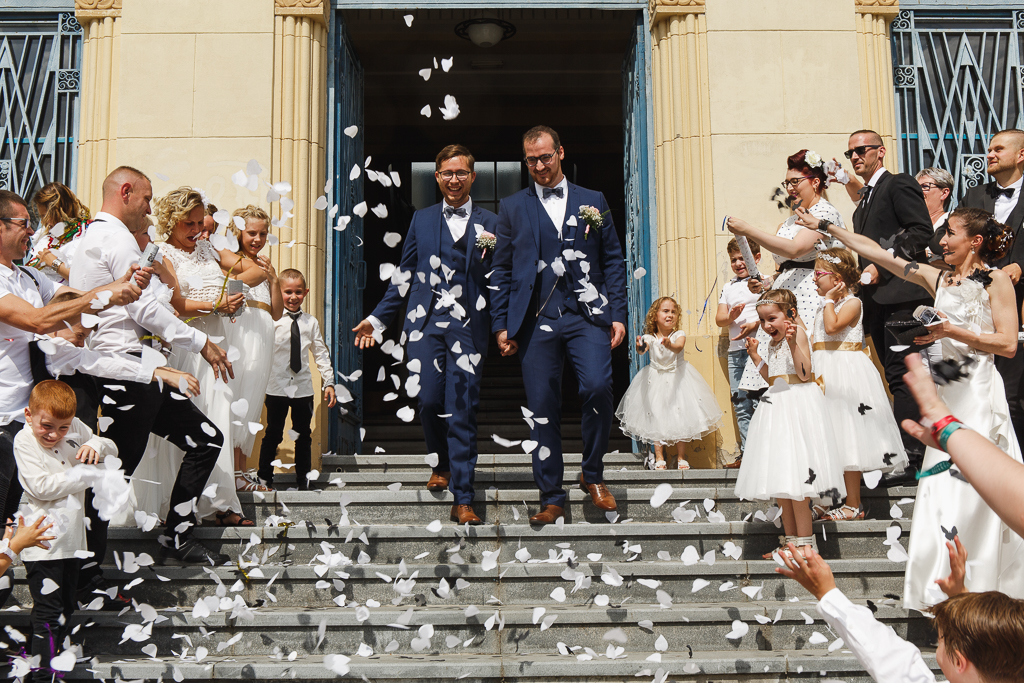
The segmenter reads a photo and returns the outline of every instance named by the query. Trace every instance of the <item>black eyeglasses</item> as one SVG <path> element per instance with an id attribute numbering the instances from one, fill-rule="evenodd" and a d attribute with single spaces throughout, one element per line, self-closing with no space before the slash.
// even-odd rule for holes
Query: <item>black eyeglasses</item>
<path id="1" fill-rule="evenodd" d="M 921 183 L 920 186 L 923 191 L 929 191 L 933 189 L 937 189 L 940 187 L 936 184 L 932 183 Z M 944 189 L 946 188 L 941 188 Z"/>
<path id="2" fill-rule="evenodd" d="M 808 180 L 813 178 L 813 176 L 803 176 L 791 179 L 783 180 L 781 183 L 783 187 L 790 188 L 796 188 L 803 180 L 808 179 Z"/>
<path id="3" fill-rule="evenodd" d="M 0 221 L 10 222 L 18 224 L 23 228 L 29 227 L 30 218 L 13 217 L 15 218 L 0 218 Z"/>
<path id="4" fill-rule="evenodd" d="M 465 180 L 470 176 L 470 172 L 465 170 L 453 171 L 447 170 L 445 171 L 440 171 L 439 174 L 442 179 L 446 180 L 450 180 L 454 177 L 461 181 Z"/>
<path id="5" fill-rule="evenodd" d="M 556 153 L 550 153 L 538 156 L 529 156 L 525 157 L 525 161 L 528 167 L 532 168 L 537 166 L 538 162 L 542 163 L 546 166 L 550 166 L 552 159 L 556 157 Z"/>
<path id="6" fill-rule="evenodd" d="M 873 145 L 862 145 L 846 151 L 844 155 L 847 159 L 851 159 L 855 153 L 862 158 L 868 150 L 883 147 L 880 143 Z"/>

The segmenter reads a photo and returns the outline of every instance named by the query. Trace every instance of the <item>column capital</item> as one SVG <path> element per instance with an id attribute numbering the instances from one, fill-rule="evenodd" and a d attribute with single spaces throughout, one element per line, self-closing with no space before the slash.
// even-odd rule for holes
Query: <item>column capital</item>
<path id="1" fill-rule="evenodd" d="M 82 20 L 86 20 L 101 19 L 109 17 L 120 17 L 122 9 L 122 0 L 75 0 L 75 14 L 77 19 Z"/>
<path id="2" fill-rule="evenodd" d="M 885 15 L 890 15 L 894 17 L 899 14 L 899 4 L 898 0 L 855 0 L 855 12 L 862 14 Z"/>
<path id="3" fill-rule="evenodd" d="M 328 19 L 329 6 L 325 0 L 275 0 L 275 16 L 284 16 L 307 17 L 319 20 L 326 26 Z"/>
<path id="4" fill-rule="evenodd" d="M 649 9 L 650 21 L 652 28 L 659 20 L 673 15 L 700 14 L 705 12 L 705 0 L 649 0 Z"/>

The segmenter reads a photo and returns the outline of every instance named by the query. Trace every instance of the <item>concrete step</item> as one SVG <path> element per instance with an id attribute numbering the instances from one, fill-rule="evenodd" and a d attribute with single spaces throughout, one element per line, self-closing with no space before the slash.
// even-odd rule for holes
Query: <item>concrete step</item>
<path id="1" fill-rule="evenodd" d="M 80 613 L 74 620 L 89 623 L 83 632 L 85 648 L 102 643 L 105 655 L 140 657 L 143 645 L 156 644 L 160 654 L 180 653 L 188 635 L 194 647 L 203 645 L 215 653 L 238 656 L 265 655 L 276 647 L 287 653 L 293 650 L 306 654 L 353 653 L 364 643 L 380 654 L 390 647 L 395 654 L 415 654 L 423 625 L 430 625 L 434 631 L 422 652 L 436 655 L 463 651 L 487 654 L 557 654 L 559 643 L 584 646 L 604 654 L 610 641 L 604 637 L 615 628 L 619 642 L 632 653 L 652 654 L 659 636 L 665 636 L 670 651 L 715 650 L 731 646 L 741 650 L 827 650 L 827 644 L 811 645 L 808 640 L 815 631 L 834 641 L 823 620 L 817 619 L 814 602 L 740 602 L 662 607 L 655 604 L 614 607 L 548 605 L 543 616 L 555 618 L 547 629 L 531 607 L 487 605 L 478 606 L 372 607 L 318 610 L 264 605 L 232 618 L 231 598 L 222 598 L 228 607 L 198 619 L 189 608 L 159 611 L 143 644 L 127 638 L 131 624 L 144 624 L 140 613 Z M 875 618 L 893 628 L 899 636 L 923 645 L 933 638 L 929 619 L 922 615 L 912 616 L 903 608 L 876 604 Z M 28 614 L 15 614 L 7 624 L 24 632 L 30 628 Z M 737 619 L 750 627 L 741 638 L 727 639 Z M 325 625 L 324 641 L 317 646 L 319 626 Z M 772 620 L 764 625 L 755 620 L 755 615 Z M 466 615 L 467 607 L 475 609 L 471 617 Z M 814 619 L 809 625 L 804 614 Z M 226 642 L 239 635 L 234 643 Z"/>
<path id="2" fill-rule="evenodd" d="M 659 670 L 693 683 L 778 683 L 793 681 L 843 681 L 847 683 L 871 683 L 871 679 L 852 655 L 841 649 L 828 654 L 820 649 L 738 652 L 734 647 L 725 646 L 720 650 L 694 651 L 691 657 L 687 651 L 663 653 L 661 662 L 646 661 L 648 654 L 627 652 L 617 660 L 600 656 L 580 662 L 575 655 L 544 654 L 532 655 L 510 654 L 493 655 L 457 653 L 409 655 L 375 654 L 366 658 L 353 656 L 347 677 L 351 679 L 365 678 L 374 682 L 422 680 L 464 681 L 468 683 L 504 683 L 511 680 L 527 683 L 591 681 L 602 683 L 630 683 L 653 678 Z M 191 654 L 186 662 L 171 657 L 127 659 L 105 656 L 80 665 L 65 678 L 75 680 L 100 678 L 111 680 L 174 680 L 177 672 L 183 682 L 218 680 L 248 680 L 335 681 L 338 675 L 326 667 L 322 655 L 298 656 L 291 662 L 286 652 L 276 657 L 261 656 L 241 657 L 211 654 L 198 663 Z M 940 675 L 933 651 L 924 653 L 925 660 L 936 674 Z M 837 678 L 823 678 L 826 672 Z"/>
<path id="3" fill-rule="evenodd" d="M 324 454 L 322 468 L 325 471 L 399 471 L 408 470 L 422 472 L 425 466 L 425 452 L 418 454 L 376 454 L 350 455 Z M 498 470 L 520 470 L 531 471 L 532 457 L 528 454 L 523 453 L 522 448 L 517 445 L 507 448 L 503 448 L 501 453 L 480 453 L 475 468 L 478 473 L 489 469 Z M 606 470 L 625 468 L 643 469 L 643 459 L 641 455 L 627 452 L 611 453 L 604 455 L 603 462 Z M 710 476 L 716 478 L 730 478 L 735 482 L 736 470 L 691 470 L 684 472 L 685 476 L 699 478 Z M 582 454 L 577 451 L 564 451 L 563 462 L 566 467 L 574 466 L 578 469 L 582 460 Z"/>
<path id="4" fill-rule="evenodd" d="M 677 557 L 692 544 L 701 555 L 730 541 L 742 548 L 742 559 L 757 559 L 777 546 L 780 530 L 770 523 L 726 522 L 722 523 L 694 522 L 686 524 L 638 522 L 609 525 L 601 512 L 589 506 L 583 512 L 599 524 L 569 523 L 536 528 L 523 524 L 458 527 L 448 521 L 436 534 L 421 526 L 384 525 L 339 527 L 301 522 L 292 526 L 264 527 L 199 527 L 194 534 L 205 544 L 234 558 L 255 539 L 261 542 L 248 552 L 259 557 L 276 547 L 275 561 L 308 562 L 322 552 L 321 543 L 330 543 L 356 563 L 365 553 L 367 563 L 390 564 L 415 561 L 446 564 L 481 563 L 484 551 L 504 550 L 498 560 L 508 562 L 519 548 L 526 547 L 533 557 L 548 557 L 548 551 L 573 550 L 580 559 L 593 552 L 609 557 L 622 557 L 624 545 L 641 546 L 638 559 L 654 559 L 660 550 Z M 904 545 L 910 529 L 910 520 L 869 520 L 816 524 L 819 550 L 827 559 L 884 558 L 889 547 L 882 545 L 888 526 L 900 526 Z M 109 530 L 109 551 L 146 552 L 157 558 L 159 531 L 145 533 L 135 528 L 117 527 Z M 359 540 L 364 534 L 368 543 Z"/>
<path id="5" fill-rule="evenodd" d="M 760 586 L 764 597 L 784 601 L 796 597 L 806 601 L 811 598 L 799 585 L 777 574 L 774 560 L 733 561 L 716 552 L 716 562 L 686 565 L 676 556 L 669 560 L 623 562 L 621 553 L 592 562 L 584 557 L 570 569 L 564 559 L 554 561 L 546 555 L 527 563 L 503 563 L 498 571 L 485 571 L 478 565 L 423 564 L 407 560 L 405 578 L 415 575 L 417 582 L 403 602 L 416 605 L 481 604 L 496 596 L 504 605 L 552 605 L 551 594 L 558 587 L 565 589 L 565 605 L 590 605 L 596 593 L 607 595 L 612 604 L 632 604 L 657 597 L 655 591 L 635 580 L 660 581 L 659 589 L 668 593 L 676 604 L 714 603 L 719 600 L 747 601 L 742 587 Z M 258 600 L 268 601 L 264 586 L 277 574 L 273 589 L 279 607 L 333 608 L 334 598 L 343 593 L 347 599 L 362 604 L 371 599 L 386 605 L 401 599 L 393 581 L 400 570 L 395 564 L 349 565 L 338 570 L 346 574 L 340 591 L 333 585 L 334 571 L 321 574 L 313 566 L 275 563 L 273 558 L 261 567 L 262 580 L 253 572 L 232 567 L 148 567 L 129 574 L 112 566 L 105 571 L 106 578 L 122 587 L 139 578 L 144 580 L 123 593 L 131 598 L 158 608 L 193 605 L 198 598 L 209 595 L 215 584 L 212 575 L 251 605 Z M 884 558 L 830 561 L 838 586 L 852 599 L 876 599 L 880 596 L 903 596 L 903 566 Z M 31 601 L 23 567 L 12 571 L 15 603 L 30 609 Z M 612 569 L 624 579 L 620 586 L 609 585 L 600 578 Z M 449 586 L 447 595 L 438 591 L 442 577 Z M 576 574 L 582 576 L 581 590 L 574 590 Z M 694 592 L 698 580 L 709 582 L 707 586 Z M 326 580 L 332 586 L 317 588 L 316 583 Z"/>

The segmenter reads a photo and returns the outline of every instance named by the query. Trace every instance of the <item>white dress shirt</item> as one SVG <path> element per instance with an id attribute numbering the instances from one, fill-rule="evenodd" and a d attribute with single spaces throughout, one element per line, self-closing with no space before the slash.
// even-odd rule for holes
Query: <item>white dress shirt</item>
<path id="1" fill-rule="evenodd" d="M 147 383 L 153 380 L 153 367 L 144 366 L 139 359 L 132 356 L 125 356 L 78 347 L 60 337 L 48 337 L 40 336 L 36 338 L 52 342 L 54 353 L 46 353 L 46 367 L 55 378 L 80 372 L 100 378 Z"/>
<path id="2" fill-rule="evenodd" d="M 884 166 L 880 166 L 865 185 L 866 186 L 872 188 L 871 192 L 872 192 L 879 179 L 887 170 Z M 859 200 L 854 204 L 859 207 L 863 202 L 866 207 L 866 204 L 863 199 L 857 199 Z M 868 204 L 870 201 L 870 193 L 867 199 Z"/>
<path id="3" fill-rule="evenodd" d="M 89 348 L 113 353 L 142 351 L 142 336 L 156 335 L 172 346 L 183 347 L 195 353 L 201 352 L 207 341 L 206 334 L 185 324 L 160 302 L 153 287 L 148 287 L 138 301 L 123 307 L 115 306 L 99 313 L 100 322 L 91 336 Z M 85 291 L 109 284 L 125 275 L 131 266 L 139 262 L 142 253 L 134 236 L 118 218 L 101 211 L 83 237 L 78 248 L 79 256 L 71 265 L 70 282 L 72 287 Z"/>
<path id="4" fill-rule="evenodd" d="M 29 525 L 41 516 L 48 516 L 54 524 L 51 534 L 57 537 L 50 542 L 50 549 L 31 547 L 22 551 L 21 558 L 26 562 L 49 560 L 73 559 L 76 551 L 86 550 L 84 513 L 84 492 L 89 486 L 81 481 L 67 482 L 67 472 L 79 463 L 76 456 L 80 447 L 86 445 L 96 450 L 102 458 L 117 455 L 117 446 L 109 439 L 94 435 L 88 427 L 75 417 L 67 434 L 54 448 L 45 448 L 36 439 L 29 424 L 15 435 L 13 448 L 18 468 L 18 475 L 25 492 L 20 511 Z"/>
<path id="5" fill-rule="evenodd" d="M 836 587 L 824 595 L 817 605 L 818 614 L 831 626 L 875 681 L 887 683 L 935 683 L 935 675 L 924 660 L 918 648 L 898 636 L 890 627 L 876 620 L 867 607 L 855 605 Z"/>
<path id="6" fill-rule="evenodd" d="M 1014 191 L 1010 197 L 1000 195 L 995 199 L 993 213 L 994 218 L 1001 223 L 1006 223 L 1013 209 L 1019 200 L 1021 195 L 1022 184 L 1024 184 L 1024 176 L 1005 188 L 996 183 L 996 187 L 1000 189 L 1005 189 L 1012 188 Z"/>
<path id="7" fill-rule="evenodd" d="M 300 334 L 300 371 L 294 372 L 290 368 L 291 348 L 291 329 L 293 320 L 287 309 L 280 319 L 275 322 L 275 339 L 272 369 L 266 395 L 292 398 L 313 396 L 313 386 L 309 363 L 309 351 L 312 350 L 320 374 L 323 387 L 334 386 L 335 378 L 328 350 L 324 342 L 317 319 L 304 311 L 298 319 Z"/>
<path id="8" fill-rule="evenodd" d="M 562 239 L 562 233 L 563 225 L 566 219 L 566 210 L 568 199 L 568 186 L 567 179 L 563 176 L 562 180 L 553 189 L 558 188 L 562 188 L 562 197 L 553 194 L 544 199 L 544 187 L 535 183 L 535 189 L 543 207 L 558 231 L 559 239 Z"/>
<path id="9" fill-rule="evenodd" d="M 24 419 L 24 413 L 34 382 L 31 373 L 28 344 L 36 337 L 33 333 L 0 321 L 0 426 Z M 0 297 L 15 296 L 37 308 L 45 306 L 61 287 L 41 274 L 34 278 L 16 266 L 12 269 L 0 263 Z"/>

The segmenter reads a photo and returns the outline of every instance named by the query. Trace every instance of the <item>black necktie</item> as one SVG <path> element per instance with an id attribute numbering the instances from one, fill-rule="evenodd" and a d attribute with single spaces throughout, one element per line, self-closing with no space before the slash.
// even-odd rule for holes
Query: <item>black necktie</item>
<path id="1" fill-rule="evenodd" d="M 994 199 L 998 199 L 1000 195 L 1011 199 L 1015 191 L 1013 187 L 1003 188 L 999 187 L 995 182 L 990 185 L 990 196 Z"/>
<path id="2" fill-rule="evenodd" d="M 874 186 L 866 185 L 857 191 L 860 197 L 862 202 L 866 202 L 868 199 Z"/>
<path id="3" fill-rule="evenodd" d="M 461 217 L 466 217 L 467 213 L 466 209 L 462 207 L 457 208 L 448 206 L 444 207 L 444 214 L 447 219 L 451 219 L 453 215 Z"/>
<path id="4" fill-rule="evenodd" d="M 294 313 L 288 312 L 287 314 L 292 318 L 292 322 L 290 336 L 290 367 L 293 373 L 298 373 L 301 368 L 301 339 L 299 325 L 299 319 L 302 315 L 301 311 Z"/>
<path id="5" fill-rule="evenodd" d="M 557 196 L 559 198 L 564 198 L 564 189 L 561 187 L 550 188 L 546 187 L 543 190 L 543 198 L 546 199 L 553 195 Z"/>

